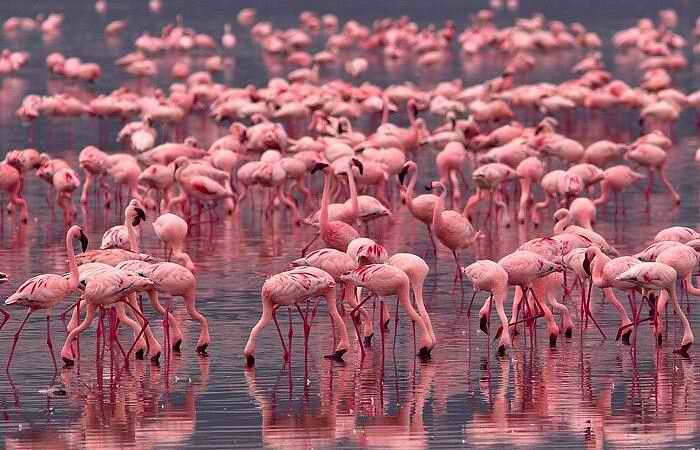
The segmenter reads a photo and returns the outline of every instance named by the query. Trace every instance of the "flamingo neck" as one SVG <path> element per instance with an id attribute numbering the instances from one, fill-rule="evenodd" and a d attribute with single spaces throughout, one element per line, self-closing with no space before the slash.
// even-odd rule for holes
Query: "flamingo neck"
<path id="1" fill-rule="evenodd" d="M 354 173 L 352 167 L 349 167 L 348 180 L 350 192 L 351 208 L 351 213 L 353 221 L 359 217 L 359 206 L 358 199 L 357 190 L 354 178 Z"/>
<path id="2" fill-rule="evenodd" d="M 596 247 L 595 253 L 595 257 L 592 262 L 592 269 L 591 273 L 594 284 L 599 284 L 602 280 L 604 267 L 611 259 L 604 254 Z"/>
<path id="3" fill-rule="evenodd" d="M 126 226 L 127 230 L 130 249 L 133 253 L 134 252 L 138 253 L 140 249 L 139 248 L 139 244 L 138 239 L 136 235 L 136 231 L 133 225 L 131 220 L 126 216 L 124 225 Z"/>
<path id="4" fill-rule="evenodd" d="M 66 237 L 66 248 L 68 259 L 69 271 L 70 275 L 69 280 L 69 286 L 72 291 L 77 288 L 79 284 L 79 274 L 75 257 L 73 246 L 73 241 L 72 237 L 69 232 Z"/>
<path id="5" fill-rule="evenodd" d="M 432 222 L 433 230 L 435 230 L 436 225 L 440 222 L 441 216 L 444 211 L 445 200 L 446 194 L 446 189 L 441 185 L 441 192 L 435 205 L 433 213 L 433 218 Z"/>
<path id="6" fill-rule="evenodd" d="M 411 176 L 411 178 L 408 185 L 406 189 L 406 203 L 409 207 L 410 208 L 412 207 L 412 203 L 414 196 L 415 185 L 417 181 L 417 169 Z"/>
<path id="7" fill-rule="evenodd" d="M 407 113 L 409 122 L 412 128 L 414 126 L 416 121 L 416 117 L 413 103 L 409 103 L 408 105 L 407 103 Z"/>
<path id="8" fill-rule="evenodd" d="M 330 200 L 330 183 L 331 173 L 324 173 L 324 184 L 322 196 L 322 200 L 320 216 L 320 226 L 321 234 L 328 230 L 329 223 L 328 208 Z"/>
<path id="9" fill-rule="evenodd" d="M 571 214 L 567 214 L 554 225 L 553 232 L 555 234 L 559 234 L 564 232 L 566 228 L 570 226 L 572 222 L 572 219 Z"/>
<path id="10" fill-rule="evenodd" d="M 381 123 L 382 125 L 387 123 L 389 118 L 389 114 L 388 101 L 387 99 L 384 99 L 383 103 L 381 119 Z"/>

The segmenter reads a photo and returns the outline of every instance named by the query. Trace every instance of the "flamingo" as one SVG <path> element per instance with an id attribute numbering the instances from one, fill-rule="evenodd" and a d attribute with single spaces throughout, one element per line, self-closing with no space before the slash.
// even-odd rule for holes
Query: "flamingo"
<path id="1" fill-rule="evenodd" d="M 186 221 L 177 215 L 170 213 L 165 213 L 157 218 L 153 223 L 155 233 L 163 244 L 167 259 L 182 265 L 192 271 L 197 270 L 189 254 L 184 251 L 184 244 L 188 231 L 188 226 Z M 168 247 L 171 249 L 168 253 Z"/>
<path id="2" fill-rule="evenodd" d="M 330 221 L 328 211 L 330 200 L 330 185 L 332 173 L 329 165 L 325 163 L 317 162 L 312 170 L 312 174 L 319 170 L 323 171 L 324 177 L 324 185 L 323 189 L 320 222 L 320 235 L 325 244 L 329 247 L 341 251 L 346 251 L 349 243 L 354 239 L 359 238 L 359 234 L 352 226 L 338 220 Z M 314 241 L 313 240 L 302 250 L 302 257 Z"/>
<path id="3" fill-rule="evenodd" d="M 196 279 L 193 273 L 185 267 L 171 262 L 162 262 L 153 264 L 141 261 L 124 261 L 116 266 L 116 268 L 133 272 L 152 281 L 153 285 L 146 290 L 152 305 L 163 317 L 168 336 L 170 331 L 168 327 L 172 327 L 174 333 L 173 350 L 179 351 L 182 341 L 182 334 L 169 310 L 163 307 L 159 302 L 158 293 L 173 296 L 179 296 L 183 298 L 187 312 L 193 320 L 199 322 L 201 330 L 196 347 L 197 353 L 204 354 L 211 341 L 207 319 L 195 308 Z"/>
<path id="4" fill-rule="evenodd" d="M 396 295 L 397 299 L 396 321 L 398 321 L 398 307 L 399 303 L 404 308 L 414 324 L 418 324 L 421 333 L 418 356 L 425 359 L 429 359 L 435 344 L 427 324 L 411 304 L 410 297 L 410 281 L 408 275 L 402 269 L 386 264 L 371 264 L 360 267 L 341 276 L 342 281 L 352 283 L 357 286 L 365 288 L 381 297 Z M 382 331 L 382 347 L 383 345 L 383 328 L 379 327 Z M 365 299 L 359 305 L 364 304 Z"/>
<path id="5" fill-rule="evenodd" d="M 125 210 L 125 221 L 124 225 L 119 225 L 109 228 L 103 235 L 102 242 L 100 248 L 102 250 L 116 248 L 138 252 L 139 248 L 138 240 L 139 234 L 136 227 L 142 222 L 146 220 L 145 212 L 140 202 L 133 198 Z"/>
<path id="6" fill-rule="evenodd" d="M 507 349 L 512 346 L 509 329 L 508 320 L 505 312 L 504 305 L 508 292 L 508 274 L 502 266 L 495 262 L 487 260 L 480 260 L 463 269 L 463 272 L 466 277 L 475 288 L 474 296 L 480 291 L 486 291 L 490 293 L 490 297 L 479 312 L 480 318 L 480 329 L 489 336 L 490 334 L 490 318 L 491 300 L 495 303 L 497 312 L 501 323 L 501 333 L 498 350 L 499 354 L 504 355 Z M 470 312 L 468 309 L 467 313 L 469 316 Z"/>
<path id="7" fill-rule="evenodd" d="M 431 194 L 424 194 L 414 197 L 414 191 L 417 178 L 417 167 L 416 163 L 412 161 L 407 161 L 399 175 L 400 182 L 403 186 L 407 173 L 411 175 L 408 185 L 405 192 L 405 198 L 406 204 L 409 210 L 414 217 L 422 222 L 426 225 L 433 249 L 435 255 L 437 252 L 437 248 L 434 240 L 434 236 L 431 228 L 432 224 L 435 206 L 439 200 L 438 196 Z"/>
<path id="8" fill-rule="evenodd" d="M 693 343 L 694 337 L 689 322 L 680 305 L 677 297 L 676 288 L 677 275 L 675 270 L 671 267 L 665 264 L 657 262 L 642 262 L 631 267 L 627 270 L 616 277 L 616 280 L 633 285 L 636 289 L 665 291 L 671 299 L 675 313 L 680 316 L 684 330 L 680 348 L 674 350 L 674 352 L 688 358 L 688 350 Z M 635 329 L 638 327 L 641 306 L 636 312 L 634 321 Z M 636 332 L 634 338 L 636 342 Z"/>
<path id="9" fill-rule="evenodd" d="M 145 291 L 153 285 L 152 281 L 139 275 L 114 268 L 104 269 L 87 279 L 83 291 L 83 300 L 86 304 L 86 316 L 82 323 L 70 331 L 61 351 L 61 356 L 66 367 L 74 366 L 74 357 L 72 349 L 72 343 L 84 330 L 88 328 L 94 319 L 95 313 L 98 307 L 105 307 L 114 306 L 121 302 L 130 308 L 139 319 L 141 323 L 141 328 L 130 348 L 124 355 L 124 360 L 127 365 L 131 354 L 150 324 L 140 311 L 126 299 L 130 294 Z"/>
<path id="10" fill-rule="evenodd" d="M 6 368 L 9 371 L 20 334 L 32 313 L 38 310 L 46 310 L 46 318 L 47 344 L 53 361 L 55 370 L 57 370 L 56 362 L 51 339 L 50 326 L 50 317 L 52 309 L 59 304 L 77 288 L 79 283 L 79 275 L 73 248 L 73 241 L 80 240 L 83 251 L 87 248 L 88 240 L 81 227 L 74 225 L 67 232 L 65 240 L 70 275 L 68 279 L 60 275 L 54 274 L 43 274 L 29 279 L 20 286 L 15 293 L 5 300 L 5 305 L 17 305 L 27 307 L 27 315 L 15 334 L 10 354 Z"/>
<path id="11" fill-rule="evenodd" d="M 462 303 L 464 299 L 463 277 L 459 259 L 458 251 L 469 247 L 478 239 L 484 236 L 483 232 L 476 231 L 467 217 L 460 213 L 452 210 L 445 210 L 446 187 L 442 182 L 432 182 L 430 189 L 439 191 L 438 200 L 434 208 L 432 223 L 432 230 L 437 239 L 452 252 L 456 269 L 454 283 L 459 278 L 462 295 Z"/>
<path id="12" fill-rule="evenodd" d="M 272 276 L 265 281 L 261 290 L 261 296 L 263 311 L 260 319 L 251 331 L 243 353 L 248 366 L 254 365 L 256 348 L 256 340 L 259 333 L 269 324 L 270 320 L 274 320 L 283 349 L 285 362 L 290 356 L 292 332 L 291 323 L 289 332 L 290 348 L 286 348 L 276 317 L 276 310 L 284 306 L 289 307 L 291 316 L 291 307 L 295 306 L 302 317 L 304 324 L 305 360 L 308 349 L 308 338 L 314 314 L 310 317 L 308 311 L 305 316 L 299 307 L 300 303 L 313 297 L 322 296 L 327 303 L 334 331 L 334 342 L 336 338 L 335 333 L 339 328 L 340 338 L 334 348 L 334 352 L 327 357 L 340 360 L 349 348 L 349 340 L 347 330 L 336 306 L 335 282 L 330 274 L 314 267 L 299 267 Z"/>

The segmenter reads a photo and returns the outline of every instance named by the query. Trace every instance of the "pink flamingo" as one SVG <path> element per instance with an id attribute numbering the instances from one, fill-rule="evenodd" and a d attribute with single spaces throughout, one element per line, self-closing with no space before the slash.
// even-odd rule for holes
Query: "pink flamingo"
<path id="1" fill-rule="evenodd" d="M 69 278 L 54 274 L 45 274 L 33 277 L 22 284 L 13 295 L 6 299 L 5 304 L 10 305 L 14 304 L 29 308 L 26 317 L 15 334 L 12 347 L 6 368 L 9 371 L 12 360 L 20 334 L 32 313 L 38 310 L 46 310 L 47 344 L 52 357 L 55 369 L 57 369 L 50 332 L 50 318 L 51 310 L 65 299 L 79 286 L 79 275 L 73 248 L 73 241 L 80 240 L 83 251 L 87 248 L 88 240 L 84 234 L 81 227 L 74 225 L 67 232 L 65 241 L 70 275 Z"/>
<path id="2" fill-rule="evenodd" d="M 400 183 L 403 185 L 406 175 L 410 174 L 411 178 L 405 192 L 405 198 L 406 204 L 409 210 L 414 217 L 422 222 L 426 225 L 433 249 L 435 255 L 437 251 L 431 226 L 432 226 L 433 217 L 435 206 L 439 200 L 438 196 L 431 193 L 419 195 L 414 197 L 414 191 L 417 180 L 417 167 L 416 163 L 412 161 L 407 161 L 399 175 Z"/>
<path id="3" fill-rule="evenodd" d="M 404 308 L 414 324 L 418 324 L 421 334 L 418 355 L 422 358 L 428 359 L 435 344 L 429 329 L 426 323 L 418 312 L 412 307 L 410 299 L 410 280 L 407 274 L 402 269 L 386 264 L 371 264 L 360 267 L 341 276 L 341 280 L 352 283 L 358 287 L 362 287 L 381 297 L 397 295 L 397 302 L 396 321 L 398 321 L 398 307 L 399 303 Z M 380 316 L 382 315 L 384 302 L 380 298 Z M 383 335 L 385 328 L 381 327 L 382 335 L 382 351 L 384 343 Z M 369 297 L 358 304 L 363 304 Z M 380 317 L 380 322 L 383 322 L 383 317 Z"/>
<path id="4" fill-rule="evenodd" d="M 141 336 L 146 332 L 149 322 L 138 309 L 128 301 L 127 297 L 134 293 L 145 291 L 152 286 L 153 282 L 142 276 L 114 268 L 110 268 L 98 272 L 86 280 L 83 292 L 83 300 L 86 304 L 86 316 L 82 323 L 70 331 L 61 351 L 61 355 L 66 367 L 74 366 L 74 357 L 72 347 L 72 343 L 84 330 L 88 328 L 94 319 L 95 313 L 98 307 L 105 307 L 114 306 L 121 302 L 130 308 L 134 314 L 138 317 L 141 324 L 141 328 L 130 348 L 124 355 L 124 360 L 127 365 L 132 351 L 141 340 Z M 111 333 L 117 333 L 112 327 Z"/>
<path id="5" fill-rule="evenodd" d="M 425 279 L 429 272 L 429 267 L 423 259 L 416 255 L 409 253 L 396 253 L 387 260 L 385 264 L 396 267 L 404 271 L 409 279 L 414 296 L 414 300 L 419 314 L 428 328 L 433 345 L 437 343 L 434 330 L 423 300 L 423 288 Z M 398 315 L 395 319 L 395 323 L 398 324 Z"/>
<path id="6" fill-rule="evenodd" d="M 618 281 L 630 284 L 636 288 L 644 290 L 650 290 L 665 291 L 671 299 L 675 313 L 680 316 L 684 330 L 680 348 L 673 351 L 688 358 L 688 350 L 693 343 L 694 337 L 688 320 L 681 307 L 677 297 L 676 287 L 677 275 L 675 270 L 668 265 L 657 262 L 642 262 L 631 267 L 627 270 L 616 277 Z M 634 326 L 636 331 L 638 326 L 641 307 L 635 312 Z M 633 347 L 636 342 L 636 332 L 633 339 Z"/>
<path id="7" fill-rule="evenodd" d="M 618 331 L 616 339 L 622 338 L 624 343 L 629 343 L 631 331 L 623 332 L 629 326 L 630 322 L 620 302 L 617 298 L 612 290 L 614 288 L 629 291 L 632 286 L 628 283 L 619 281 L 618 276 L 633 266 L 639 264 L 640 260 L 634 257 L 626 256 L 610 259 L 598 246 L 592 245 L 585 251 L 585 258 L 583 262 L 583 268 L 592 281 L 592 285 L 602 289 L 606 298 L 620 313 L 622 319 L 622 323 Z M 590 288 L 589 290 L 587 303 L 590 301 Z"/>
<path id="8" fill-rule="evenodd" d="M 324 248 L 310 253 L 301 258 L 294 260 L 291 264 L 296 267 L 307 266 L 315 267 L 324 271 L 331 275 L 336 283 L 342 283 L 343 287 L 342 292 L 342 300 L 352 308 L 358 310 L 362 318 L 363 328 L 364 345 L 369 346 L 372 338 L 374 334 L 372 318 L 364 307 L 357 308 L 358 302 L 354 290 L 354 285 L 341 281 L 341 275 L 357 268 L 358 264 L 354 258 L 348 254 L 334 249 Z M 360 344 L 360 348 L 363 354 L 364 352 L 363 340 L 360 336 L 357 320 L 357 316 L 352 316 L 353 322 Z"/>
<path id="9" fill-rule="evenodd" d="M 159 293 L 173 297 L 178 296 L 183 298 L 186 309 L 191 318 L 200 324 L 200 335 L 197 342 L 196 351 L 201 354 L 206 354 L 206 350 L 210 343 L 209 329 L 207 319 L 195 308 L 196 292 L 196 278 L 190 270 L 178 264 L 166 262 L 152 264 L 141 261 L 124 261 L 115 267 L 119 269 L 131 271 L 152 281 L 153 285 L 146 290 L 152 305 L 164 318 L 164 326 L 166 330 L 166 336 L 170 337 L 169 327 L 173 327 L 174 337 L 172 349 L 179 352 L 182 341 L 182 334 L 173 316 L 169 311 L 170 305 L 166 309 L 160 304 L 158 296 Z"/>
<path id="10" fill-rule="evenodd" d="M 432 230 L 434 234 L 441 243 L 451 251 L 455 262 L 455 276 L 453 282 L 453 295 L 454 293 L 454 285 L 459 277 L 462 294 L 462 302 L 464 299 L 463 277 L 458 255 L 459 251 L 468 248 L 480 238 L 484 236 L 483 232 L 476 231 L 467 217 L 454 210 L 445 210 L 445 204 L 446 190 L 445 185 L 441 182 L 432 182 L 429 189 L 438 190 L 438 201 L 435 206 L 433 214 L 432 226 Z"/>
<path id="11" fill-rule="evenodd" d="M 594 205 L 597 206 L 607 203 L 611 192 L 615 193 L 616 205 L 616 214 L 617 212 L 617 194 L 625 190 L 640 180 L 645 176 L 636 172 L 627 166 L 621 165 L 617 165 L 604 170 L 605 176 L 601 183 L 601 192 L 599 197 L 594 200 Z M 623 214 L 625 210 L 624 205 L 624 196 L 623 199 Z"/>
<path id="12" fill-rule="evenodd" d="M 349 340 L 347 330 L 336 306 L 335 283 L 331 275 L 320 269 L 313 267 L 300 267 L 274 275 L 266 280 L 261 290 L 262 305 L 263 309 L 261 318 L 251 331 L 250 335 L 244 350 L 247 365 L 252 366 L 255 360 L 256 340 L 259 333 L 269 324 L 270 320 L 274 320 L 283 349 L 285 362 L 289 358 L 291 349 L 292 329 L 290 320 L 289 343 L 289 349 L 285 344 L 276 317 L 276 310 L 284 306 L 289 307 L 289 314 L 291 319 L 291 307 L 295 306 L 302 317 L 304 325 L 305 361 L 308 353 L 308 339 L 317 304 L 311 312 L 311 318 L 307 307 L 307 314 L 302 313 L 299 304 L 313 297 L 323 297 L 327 303 L 333 327 L 334 341 L 336 340 L 336 329 L 339 328 L 340 338 L 335 345 L 333 354 L 328 357 L 340 360 L 349 348 Z"/>
<path id="13" fill-rule="evenodd" d="M 508 284 L 521 288 L 516 293 L 513 303 L 510 326 L 512 327 L 518 323 L 518 317 L 522 300 L 527 297 L 528 291 L 532 294 L 534 304 L 529 309 L 537 311 L 535 318 L 544 316 L 548 323 L 550 347 L 555 347 L 559 332 L 559 328 L 549 307 L 536 297 L 532 286 L 538 281 L 555 272 L 561 271 L 561 267 L 544 258 L 538 254 L 528 250 L 518 250 L 502 258 L 498 263 L 508 274 Z M 497 337 L 504 331 L 498 330 Z"/>
<path id="14" fill-rule="evenodd" d="M 319 170 L 323 171 L 324 177 L 324 184 L 320 217 L 320 235 L 325 244 L 330 247 L 340 251 L 346 251 L 349 243 L 354 239 L 359 238 L 359 234 L 352 226 L 338 220 L 330 221 L 328 211 L 330 200 L 330 187 L 332 172 L 328 164 L 317 162 L 312 170 L 312 174 Z M 302 251 L 302 257 L 314 241 L 312 240 Z"/>
<path id="15" fill-rule="evenodd" d="M 505 354 L 505 351 L 512 346 L 510 335 L 508 319 L 504 309 L 504 305 L 508 292 L 508 274 L 502 266 L 495 262 L 488 260 L 480 260 L 463 269 L 463 272 L 466 277 L 475 288 L 474 297 L 480 291 L 486 291 L 490 293 L 490 297 L 479 312 L 480 320 L 480 329 L 490 337 L 490 332 L 491 300 L 495 303 L 497 312 L 501 323 L 501 333 L 498 351 L 501 355 Z M 469 308 L 466 315 L 470 315 Z"/>
<path id="16" fill-rule="evenodd" d="M 153 226 L 155 233 L 163 244 L 167 260 L 175 262 L 183 266 L 192 271 L 195 271 L 195 266 L 190 257 L 184 250 L 184 244 L 188 231 L 188 226 L 186 221 L 177 215 L 171 213 L 167 213 L 160 216 L 153 222 Z M 168 253 L 168 247 L 170 247 L 170 251 Z"/>
<path id="17" fill-rule="evenodd" d="M 139 234 L 137 227 L 141 222 L 146 220 L 145 212 L 142 205 L 138 200 L 132 199 L 125 210 L 125 221 L 124 225 L 119 225 L 112 227 L 105 232 L 103 236 L 100 248 L 101 250 L 113 248 L 117 248 L 139 252 L 139 246 L 138 242 Z"/>
<path id="18" fill-rule="evenodd" d="M 7 192 L 10 196 L 10 203 L 14 206 L 18 206 L 20 211 L 19 216 L 21 223 L 27 224 L 28 218 L 27 201 L 21 196 L 21 179 L 20 172 L 14 167 L 4 162 L 0 164 L 0 190 Z"/>

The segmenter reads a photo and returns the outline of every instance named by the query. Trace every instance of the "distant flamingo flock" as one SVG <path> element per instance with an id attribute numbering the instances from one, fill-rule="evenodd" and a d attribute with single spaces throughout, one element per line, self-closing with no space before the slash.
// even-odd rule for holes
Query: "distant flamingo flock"
<path id="1" fill-rule="evenodd" d="M 56 309 L 68 320 L 60 357 L 68 368 L 80 360 L 80 335 L 97 321 L 97 353 L 108 342 L 117 345 L 126 368 L 132 358 L 154 361 L 188 345 L 204 356 L 211 342 L 208 320 L 196 309 L 198 264 L 187 251 L 187 236 L 193 227 L 240 220 L 241 214 L 258 214 L 262 222 L 278 220 L 313 231 L 289 259 L 290 269 L 261 281 L 261 316 L 246 342 L 234 342 L 228 350 L 241 353 L 247 366 L 255 365 L 258 336 L 273 323 L 286 361 L 292 357 L 293 313 L 301 316 L 306 361 L 310 357 L 309 339 L 321 302 L 330 314 L 326 356 L 339 361 L 348 353 L 363 358 L 378 338 L 384 357 L 386 335 L 399 333 L 400 309 L 413 327 L 414 355 L 427 361 L 439 351 L 441 329 L 433 327 L 422 287 L 445 250 L 449 253 L 455 315 L 471 319 L 473 302 L 480 291 L 489 294 L 478 309 L 478 326 L 503 356 L 518 336 L 534 346 L 538 324 L 543 318 L 550 347 L 578 333 L 623 341 L 636 356 L 638 335 L 646 321 L 658 346 L 669 345 L 686 358 L 695 339 L 688 317 L 691 296 L 700 296 L 694 277 L 698 268 L 700 234 L 689 226 L 673 226 L 647 238 L 648 246 L 630 255 L 621 255 L 613 241 L 595 230 L 599 208 L 616 219 L 626 216 L 626 193 L 644 183 L 647 208 L 653 196 L 666 196 L 674 208 L 682 202 L 668 163 L 677 157 L 673 127 L 685 111 L 700 113 L 700 92 L 686 93 L 674 86 L 674 75 L 688 65 L 686 48 L 700 54 L 700 18 L 688 37 L 677 33 L 678 13 L 669 9 L 612 35 L 612 45 L 640 81 L 636 87 L 612 76 L 600 51 L 604 40 L 582 24 L 548 20 L 541 13 L 497 27 L 495 9 L 480 10 L 461 31 L 453 21 L 421 27 L 407 17 L 377 20 L 370 25 L 304 11 L 293 28 L 283 29 L 258 18 L 255 10 L 247 8 L 216 37 L 191 29 L 181 15 L 157 33 L 144 32 L 135 39 L 133 52 L 118 57 L 113 68 L 54 52 L 45 57 L 48 76 L 72 88 L 49 95 L 26 95 L 15 112 L 26 125 L 28 145 L 34 145 L 39 120 L 52 127 L 59 118 L 85 128 L 99 122 L 100 141 L 79 150 L 76 161 L 67 161 L 35 148 L 9 149 L 0 165 L 0 187 L 13 227 L 26 227 L 36 205 L 29 205 L 23 193 L 28 185 L 43 179 L 51 212 L 59 207 L 65 227 L 66 274 L 40 274 L 19 284 L 7 266 L 0 283 L 17 282 L 17 291 L 6 299 L 0 330 L 18 307 L 27 309 L 7 358 L 7 370 L 18 353 L 21 332 L 34 312 L 46 316 L 47 346 L 56 369 L 50 317 Z M 464 66 L 486 53 L 503 62 L 496 77 L 468 86 L 460 79 L 432 82 L 430 87 L 409 82 L 381 87 L 367 81 L 379 61 L 389 70 L 400 63 L 437 78 L 441 68 L 460 57 Z M 234 33 L 247 33 L 271 75 L 266 84 L 239 86 L 215 80 L 230 67 L 241 40 Z M 100 245 L 91 245 L 77 221 L 80 208 L 110 207 L 124 213 L 119 223 L 105 231 Z M 1 28 L 7 39 L 41 32 L 46 40 L 60 32 L 64 17 L 54 14 L 43 17 L 11 17 Z M 591 119 L 634 130 L 637 139 L 580 142 L 572 137 L 575 123 Z M 415 227 L 426 238 L 423 256 L 385 247 L 371 230 L 378 225 L 396 234 Z M 570 78 L 559 83 L 528 81 L 542 55 L 568 55 Z M 521 230 L 520 247 L 493 260 L 479 259 L 481 243 L 509 227 Z M 615 337 L 605 335 L 591 307 L 591 296 L 599 290 L 620 324 Z M 79 89 L 118 67 L 134 80 L 100 95 Z M 4 49 L 0 55 L 0 77 L 20 77 L 32 54 Z M 200 332 L 196 342 L 185 342 L 169 298 L 179 298 Z M 148 220 L 164 248 L 161 256 L 141 253 L 140 242 Z M 162 341 L 158 339 L 138 296 L 144 296 L 162 319 Z M 192 120 L 226 126 L 224 134 L 198 136 Z M 124 19 L 107 24 L 106 39 L 122 36 L 131 25 Z M 665 317 L 669 303 L 683 333 L 677 343 Z M 121 122 L 116 142 L 109 143 L 104 124 Z M 119 326 L 131 328 L 130 345 L 119 344 Z M 416 219 L 402 224 L 395 219 L 403 207 Z M 288 309 L 289 329 L 283 333 L 279 313 Z M 437 178 L 428 177 L 428 160 L 434 156 Z M 155 88 L 152 81 L 170 77 L 168 88 Z M 109 5 L 102 0 L 95 7 L 102 15 Z M 660 180 L 663 192 L 654 194 L 654 178 Z M 494 306 L 499 326 L 490 325 Z M 464 267 L 467 252 L 477 260 Z M 237 267 L 220 268 L 221 272 L 236 273 Z M 169 55 L 167 68 L 160 58 Z"/>

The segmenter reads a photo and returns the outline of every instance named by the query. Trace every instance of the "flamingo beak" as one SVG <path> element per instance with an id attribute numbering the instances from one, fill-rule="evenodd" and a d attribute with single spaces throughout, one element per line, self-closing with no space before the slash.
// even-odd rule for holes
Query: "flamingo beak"
<path id="1" fill-rule="evenodd" d="M 87 250 L 89 242 L 87 237 L 81 230 L 79 239 L 80 239 L 81 244 L 82 252 L 85 252 Z"/>
<path id="2" fill-rule="evenodd" d="M 592 276 L 591 273 L 591 266 L 590 268 L 591 261 L 589 260 L 587 255 L 585 255 L 583 263 L 583 268 L 586 273 L 589 277 Z"/>
<path id="3" fill-rule="evenodd" d="M 353 158 L 352 161 L 353 162 L 355 166 L 357 166 L 361 175 L 363 174 L 364 168 L 362 163 L 360 160 Z"/>
<path id="4" fill-rule="evenodd" d="M 408 166 L 404 166 L 401 171 L 398 175 L 399 180 L 402 185 L 404 184 L 404 181 L 406 176 L 408 172 Z"/>
<path id="5" fill-rule="evenodd" d="M 431 184 L 427 184 L 426 186 L 425 184 L 425 190 L 428 191 L 432 191 L 432 189 L 433 189 Z"/>
<path id="6" fill-rule="evenodd" d="M 312 169 L 311 172 L 311 174 L 313 174 L 318 171 L 321 170 L 325 169 L 329 165 L 321 162 L 316 162 L 316 163 Z"/>
<path id="7" fill-rule="evenodd" d="M 135 208 L 135 210 L 137 214 L 137 216 L 132 223 L 133 227 L 139 225 L 141 221 L 146 221 L 146 217 L 145 212 L 143 209 L 139 208 Z"/>

